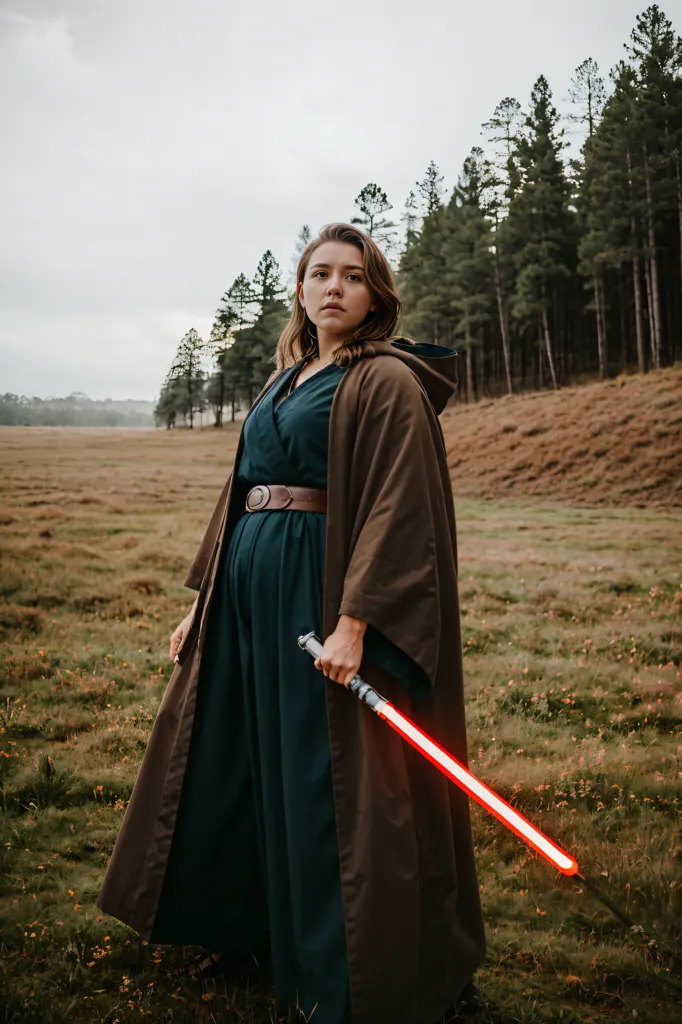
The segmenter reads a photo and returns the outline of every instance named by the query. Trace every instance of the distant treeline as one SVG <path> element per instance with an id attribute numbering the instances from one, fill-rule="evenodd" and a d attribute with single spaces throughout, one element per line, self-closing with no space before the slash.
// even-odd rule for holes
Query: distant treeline
<path id="1" fill-rule="evenodd" d="M 81 393 L 74 393 L 64 398 L 48 398 L 28 397 L 7 393 L 0 396 L 0 425 L 107 427 L 149 427 L 154 425 L 153 402 L 127 400 L 93 400 Z"/>
<path id="2" fill-rule="evenodd" d="M 622 370 L 644 373 L 680 359 L 682 329 L 682 41 L 656 3 L 639 16 L 625 49 L 627 58 L 612 68 L 608 87 L 591 57 L 578 66 L 570 88 L 571 109 L 565 117 L 584 133 L 579 158 L 566 161 L 564 132 L 548 81 L 542 74 L 536 81 L 526 109 L 514 97 L 503 98 L 481 129 L 486 148 L 475 146 L 466 159 L 450 197 L 444 197 L 443 178 L 433 160 L 403 206 L 402 228 L 384 215 L 393 208 L 384 191 L 373 182 L 364 187 L 354 202 L 358 215 L 350 219 L 380 244 L 393 266 L 404 313 L 403 332 L 417 340 L 454 346 L 462 356 L 458 397 L 465 400 L 610 376 Z M 193 328 L 182 338 L 154 413 L 158 425 L 193 425 L 195 412 L 211 410 L 216 427 L 222 425 L 224 409 L 248 408 L 272 369 L 275 348 L 294 301 L 294 289 L 283 287 L 279 266 L 268 249 L 251 281 L 241 273 L 223 296 L 207 342 Z M 295 245 L 294 264 L 312 235 L 305 224 Z"/>

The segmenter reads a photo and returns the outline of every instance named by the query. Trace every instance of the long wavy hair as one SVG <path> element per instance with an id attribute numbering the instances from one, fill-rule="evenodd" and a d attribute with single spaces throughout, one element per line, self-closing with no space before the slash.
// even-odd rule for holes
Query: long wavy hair
<path id="1" fill-rule="evenodd" d="M 298 298 L 298 284 L 303 281 L 312 256 L 320 245 L 328 241 L 351 243 L 359 249 L 362 255 L 361 262 L 376 310 L 370 311 L 351 337 L 336 350 L 332 359 L 342 368 L 367 355 L 373 356 L 375 352 L 371 342 L 399 337 L 404 341 L 415 343 L 410 339 L 395 333 L 402 318 L 402 306 L 397 294 L 390 264 L 376 242 L 369 236 L 350 224 L 339 222 L 323 225 L 318 237 L 310 242 L 301 253 L 297 269 L 296 288 L 291 316 L 280 337 L 276 348 L 275 359 L 277 370 L 283 370 L 309 355 L 319 355 L 316 326 L 310 319 Z"/>

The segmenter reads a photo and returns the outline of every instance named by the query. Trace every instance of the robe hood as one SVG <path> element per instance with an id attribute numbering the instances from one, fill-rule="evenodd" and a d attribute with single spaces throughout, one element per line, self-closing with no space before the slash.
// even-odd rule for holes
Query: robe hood
<path id="1" fill-rule="evenodd" d="M 456 391 L 458 382 L 457 371 L 458 353 L 454 349 L 435 344 L 425 343 L 416 343 L 405 337 L 397 337 L 378 342 L 372 342 L 377 355 L 390 355 L 398 358 L 407 365 L 416 374 L 425 390 L 437 415 L 443 411 L 448 401 Z"/>

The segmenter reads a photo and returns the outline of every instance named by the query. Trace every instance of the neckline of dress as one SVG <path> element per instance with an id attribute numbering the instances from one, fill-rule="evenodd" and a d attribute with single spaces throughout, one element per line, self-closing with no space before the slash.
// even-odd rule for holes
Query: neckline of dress
<path id="1" fill-rule="evenodd" d="M 292 387 L 291 391 L 276 402 L 276 407 L 277 409 L 286 401 L 294 395 L 297 390 L 316 377 L 321 374 L 332 365 L 336 365 L 333 360 L 304 380 L 298 385 L 296 387 Z M 294 380 L 304 367 L 308 360 L 303 360 L 302 364 L 293 376 Z"/>

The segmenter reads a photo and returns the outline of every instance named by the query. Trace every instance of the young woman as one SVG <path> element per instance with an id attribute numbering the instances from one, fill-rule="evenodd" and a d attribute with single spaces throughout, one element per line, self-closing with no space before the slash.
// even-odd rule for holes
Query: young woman
<path id="1" fill-rule="evenodd" d="M 439 414 L 456 388 L 456 352 L 393 335 L 401 313 L 389 264 L 373 240 L 349 224 L 330 224 L 306 247 L 299 260 L 294 310 L 276 348 L 276 367 L 243 423 L 234 464 L 185 582 L 199 592 L 193 608 L 171 637 L 170 656 L 178 662 L 168 685 L 98 898 L 98 905 L 156 943 L 200 944 L 206 951 L 194 968 L 234 972 L 246 958 L 270 958 L 277 1000 L 321 1024 L 434 1024 L 473 990 L 469 979 L 486 954 L 467 797 L 342 685 L 358 673 L 462 761 L 467 760 L 454 508 Z M 313 630 L 325 641 L 318 660 L 299 648 L 296 638 Z"/>

